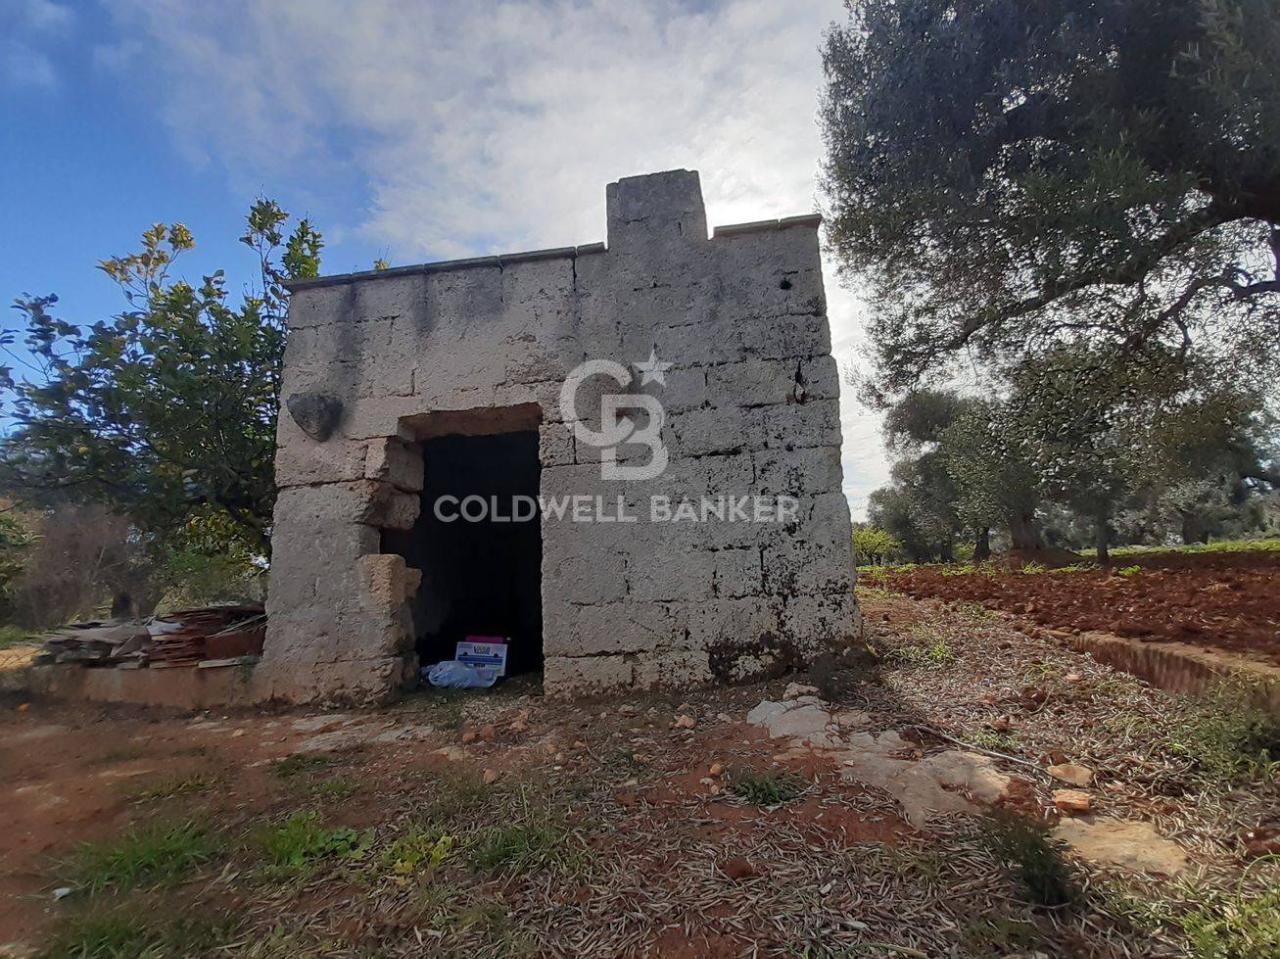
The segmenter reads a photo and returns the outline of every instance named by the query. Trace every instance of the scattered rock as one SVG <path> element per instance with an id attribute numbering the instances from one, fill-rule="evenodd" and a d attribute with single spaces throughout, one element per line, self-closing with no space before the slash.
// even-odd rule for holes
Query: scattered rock
<path id="1" fill-rule="evenodd" d="M 435 754 L 451 761 L 459 761 L 468 758 L 468 753 L 464 750 L 457 746 L 450 745 L 445 747 L 435 750 Z"/>
<path id="2" fill-rule="evenodd" d="M 730 723 L 734 721 L 732 716 L 726 713 L 721 712 L 716 715 L 716 719 L 720 722 L 725 723 Z"/>
<path id="3" fill-rule="evenodd" d="M 637 709 L 634 705 L 628 704 L 624 704 L 619 707 L 618 712 L 624 716 L 633 716 L 637 714 Z"/>
<path id="4" fill-rule="evenodd" d="M 1064 675 L 1064 681 L 1068 683 L 1079 683 L 1083 681 L 1083 677 L 1080 673 L 1072 672 Z"/>
<path id="5" fill-rule="evenodd" d="M 724 767 L 722 763 L 718 762 L 711 763 L 709 770 L 709 775 L 712 777 L 720 777 L 724 771 Z"/>
<path id="6" fill-rule="evenodd" d="M 680 729 L 693 729 L 696 725 L 696 721 L 692 716 L 686 715 L 679 715 L 673 724 L 673 728 Z"/>
<path id="7" fill-rule="evenodd" d="M 1088 812 L 1091 806 L 1091 797 L 1089 793 L 1080 790 L 1068 789 L 1054 790 L 1053 797 L 1054 803 L 1059 811 L 1070 814 L 1078 814 Z"/>
<path id="8" fill-rule="evenodd" d="M 480 738 L 486 741 L 493 741 L 497 735 L 497 730 L 495 725 L 491 724 L 485 724 L 479 731 Z"/>
<path id="9" fill-rule="evenodd" d="M 484 785 L 493 785 L 499 778 L 499 773 L 495 770 L 491 768 L 487 768 L 483 770 L 482 778 Z"/>
<path id="10" fill-rule="evenodd" d="M 1052 835 L 1065 842 L 1076 852 L 1087 859 L 1135 871 L 1157 873 L 1170 876 L 1180 873 L 1187 865 L 1187 856 L 1178 844 L 1160 836 L 1150 824 L 1145 822 L 1083 817 L 1062 820 Z"/>
<path id="11" fill-rule="evenodd" d="M 765 727 L 772 738 L 790 737 L 819 747 L 832 747 L 840 745 L 839 739 L 827 729 L 832 723 L 832 718 L 826 709 L 814 702 L 789 701 L 785 702 L 764 701 L 747 714 L 747 723 Z"/>
<path id="12" fill-rule="evenodd" d="M 803 696 L 818 696 L 819 690 L 815 686 L 794 682 L 790 682 L 784 690 L 783 697 L 784 700 L 793 700 Z"/>
<path id="13" fill-rule="evenodd" d="M 1078 787 L 1087 787 L 1092 784 L 1094 777 L 1093 771 L 1089 767 L 1067 763 L 1048 767 L 1047 772 L 1054 778 Z"/>
<path id="14" fill-rule="evenodd" d="M 473 729 L 467 729 L 462 732 L 461 740 L 464 745 L 470 744 L 476 741 L 478 737 L 477 732 Z"/>

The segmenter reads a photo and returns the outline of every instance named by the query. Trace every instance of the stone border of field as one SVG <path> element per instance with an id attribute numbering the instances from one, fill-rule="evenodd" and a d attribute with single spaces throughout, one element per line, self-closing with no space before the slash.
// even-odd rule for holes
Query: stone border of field
<path id="1" fill-rule="evenodd" d="M 1176 642 L 1153 643 L 1097 631 L 1075 633 L 1049 627 L 1036 627 L 1043 633 L 1077 651 L 1091 654 L 1095 660 L 1130 673 L 1163 690 L 1190 695 L 1200 695 L 1225 678 L 1239 681 L 1244 687 L 1255 689 L 1257 701 L 1275 715 L 1280 716 L 1280 667 Z M 1013 620 L 1022 623 L 1017 616 Z"/>

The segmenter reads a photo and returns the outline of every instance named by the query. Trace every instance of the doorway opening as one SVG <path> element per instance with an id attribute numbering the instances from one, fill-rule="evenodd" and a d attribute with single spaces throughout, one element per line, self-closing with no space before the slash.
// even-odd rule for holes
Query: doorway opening
<path id="1" fill-rule="evenodd" d="M 508 643 L 507 676 L 542 671 L 541 525 L 537 499 L 540 485 L 539 438 L 536 429 L 487 435 L 445 435 L 422 441 L 425 480 L 419 517 L 411 531 L 384 531 L 384 551 L 401 553 L 409 566 L 422 570 L 422 581 L 412 606 L 417 651 L 422 667 L 454 658 L 457 643 L 472 636 L 505 638 Z"/>

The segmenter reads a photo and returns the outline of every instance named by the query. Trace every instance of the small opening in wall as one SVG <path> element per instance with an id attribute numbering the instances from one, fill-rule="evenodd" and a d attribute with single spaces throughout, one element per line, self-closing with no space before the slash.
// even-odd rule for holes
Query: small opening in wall
<path id="1" fill-rule="evenodd" d="M 537 431 L 525 431 L 484 435 L 446 435 L 422 442 L 425 476 L 420 515 L 412 531 L 384 533 L 384 549 L 405 555 L 407 564 L 423 571 L 422 582 L 412 605 L 417 650 L 422 667 L 454 658 L 457 643 L 471 636 L 508 638 L 508 676 L 542 670 L 541 600 L 541 526 L 537 503 L 540 481 Z"/>
<path id="2" fill-rule="evenodd" d="M 788 290 L 792 289 L 792 283 L 790 279 L 784 277 L 779 284 L 779 288 L 782 290 Z"/>

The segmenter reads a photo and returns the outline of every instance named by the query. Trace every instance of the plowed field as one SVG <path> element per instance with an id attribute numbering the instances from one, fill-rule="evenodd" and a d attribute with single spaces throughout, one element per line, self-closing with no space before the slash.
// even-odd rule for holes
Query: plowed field
<path id="1" fill-rule="evenodd" d="M 1158 553 L 1117 559 L 1109 569 L 1030 571 L 984 565 L 967 572 L 958 567 L 926 566 L 887 571 L 872 577 L 877 584 L 912 597 L 975 602 L 987 607 L 1020 614 L 1046 627 L 1103 631 L 1148 642 L 1178 642 L 1246 654 L 1280 665 L 1280 553 L 1262 551 L 1230 553 Z"/>

